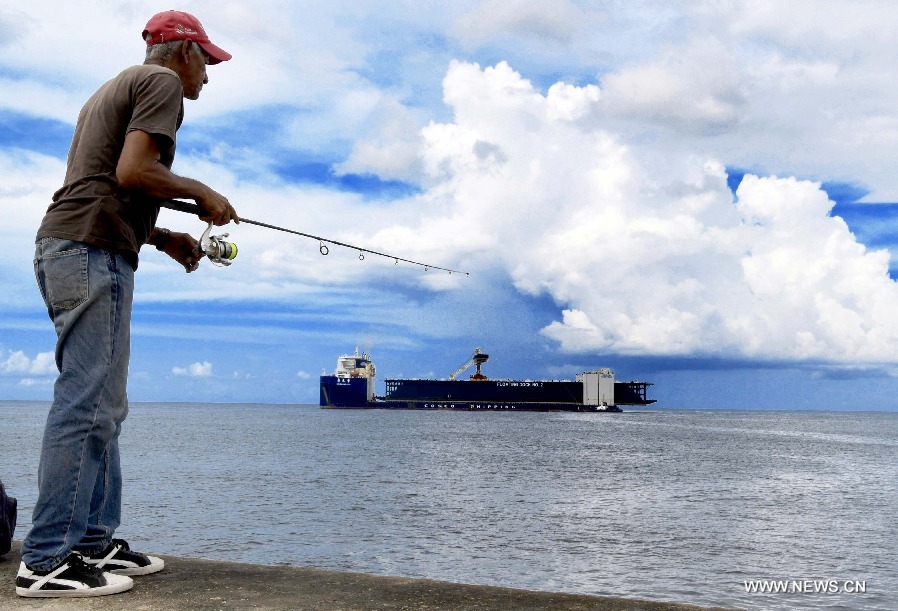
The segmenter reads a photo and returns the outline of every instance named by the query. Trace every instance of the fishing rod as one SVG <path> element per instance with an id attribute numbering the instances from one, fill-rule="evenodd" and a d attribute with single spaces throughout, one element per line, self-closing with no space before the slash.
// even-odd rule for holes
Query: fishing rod
<path id="1" fill-rule="evenodd" d="M 364 260 L 365 253 L 393 259 L 397 266 L 400 261 L 424 267 L 426 272 L 432 269 L 461 274 L 469 276 L 469 273 L 407 259 L 338 241 L 254 220 L 240 217 L 240 222 L 314 239 L 319 241 L 319 250 L 322 255 L 329 254 L 328 244 L 345 247 L 359 252 L 359 259 Z M 211 222 L 200 238 L 200 248 L 207 257 L 214 263 L 227 266 L 236 257 L 237 251 L 236 245 L 223 239 L 229 237 L 227 233 L 217 236 L 210 235 L 213 224 Z M 199 216 L 203 213 L 199 205 L 181 200 L 168 199 L 160 202 L 162 207 Z"/>

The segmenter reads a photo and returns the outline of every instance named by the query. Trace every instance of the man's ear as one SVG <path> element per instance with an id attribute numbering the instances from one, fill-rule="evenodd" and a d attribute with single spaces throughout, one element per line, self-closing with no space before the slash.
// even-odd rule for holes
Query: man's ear
<path id="1" fill-rule="evenodd" d="M 182 60 L 185 64 L 189 64 L 190 53 L 192 48 L 193 42 L 190 38 L 184 40 L 179 52 L 181 56 Z"/>

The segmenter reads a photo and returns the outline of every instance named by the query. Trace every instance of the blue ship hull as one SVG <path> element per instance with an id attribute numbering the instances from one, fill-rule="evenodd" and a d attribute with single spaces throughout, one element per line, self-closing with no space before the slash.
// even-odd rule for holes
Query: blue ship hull
<path id="1" fill-rule="evenodd" d="M 583 385 L 579 382 L 555 381 L 512 381 L 506 380 L 468 381 L 430 380 L 386 380 L 387 395 L 369 400 L 367 379 L 324 375 L 320 379 L 320 407 L 325 408 L 370 409 L 439 409 L 464 410 L 553 411 L 621 411 L 616 405 L 648 405 L 656 401 L 646 398 L 647 382 L 615 382 L 614 389 L 616 399 L 614 406 L 596 406 L 583 404 Z"/>

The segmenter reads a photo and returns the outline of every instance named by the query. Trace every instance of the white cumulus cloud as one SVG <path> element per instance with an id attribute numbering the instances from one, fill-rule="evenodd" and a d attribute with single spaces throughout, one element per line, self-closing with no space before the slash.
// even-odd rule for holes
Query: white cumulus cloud
<path id="1" fill-rule="evenodd" d="M 488 68 L 461 62 L 453 63 L 445 80 L 445 98 L 456 120 L 426 127 L 423 156 L 433 181 L 427 197 L 452 200 L 452 217 L 430 223 L 454 227 L 505 267 L 521 292 L 550 295 L 563 309 L 562 317 L 542 330 L 569 352 L 594 351 L 664 355 L 706 354 L 778 359 L 815 359 L 837 361 L 886 361 L 898 350 L 898 323 L 891 314 L 898 306 L 898 286 L 888 275 L 889 253 L 860 245 L 841 219 L 829 215 L 833 204 L 817 183 L 788 178 L 746 176 L 733 198 L 722 163 L 680 151 L 670 157 L 660 157 L 601 128 L 600 92 L 568 86 L 549 89 L 545 96 L 506 64 Z M 598 118 L 586 123 L 578 118 L 590 115 Z"/>
<path id="2" fill-rule="evenodd" d="M 9 352 L 0 351 L 0 373 L 16 375 L 39 376 L 54 375 L 57 371 L 53 352 L 46 352 L 38 353 L 33 359 L 29 357 L 21 350 Z"/>
<path id="3" fill-rule="evenodd" d="M 177 376 L 200 377 L 210 377 L 212 374 L 212 364 L 207 361 L 201 362 L 196 362 L 185 368 L 179 367 L 175 367 L 172 369 L 172 373 Z"/>
<path id="4" fill-rule="evenodd" d="M 451 32 L 468 46 L 474 46 L 491 42 L 498 36 L 507 35 L 515 35 L 526 39 L 555 43 L 565 43 L 570 41 L 579 30 L 583 20 L 583 13 L 571 0 L 544 0 L 540 2 L 532 2 L 528 0 L 485 0 L 468 12 L 459 15 L 453 20 Z"/>
<path id="5" fill-rule="evenodd" d="M 687 48 L 668 48 L 661 56 L 643 64 L 626 67 L 603 78 L 607 108 L 613 114 L 650 123 L 659 122 L 676 131 L 694 131 L 700 133 L 716 133 L 733 127 L 743 114 L 747 101 L 743 89 L 740 64 L 726 46 L 714 38 L 693 41 Z"/>

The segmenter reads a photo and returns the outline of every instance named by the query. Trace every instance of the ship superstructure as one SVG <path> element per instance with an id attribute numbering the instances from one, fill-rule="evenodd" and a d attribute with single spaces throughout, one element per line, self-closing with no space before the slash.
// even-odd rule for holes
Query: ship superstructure
<path id="1" fill-rule="evenodd" d="M 477 410 L 563 411 L 620 411 L 620 405 L 648 405 L 656 401 L 647 397 L 647 390 L 651 383 L 638 381 L 616 382 L 612 370 L 605 368 L 581 373 L 572 381 L 492 380 L 482 373 L 481 367 L 490 358 L 478 348 L 469 360 L 445 380 L 425 379 L 386 379 L 384 396 L 375 396 L 375 366 L 367 353 L 339 356 L 334 375 L 323 374 L 320 379 L 320 406 L 324 408 L 444 409 Z M 476 372 L 466 380 L 456 379 L 458 375 L 472 365 L 476 366 Z"/>

